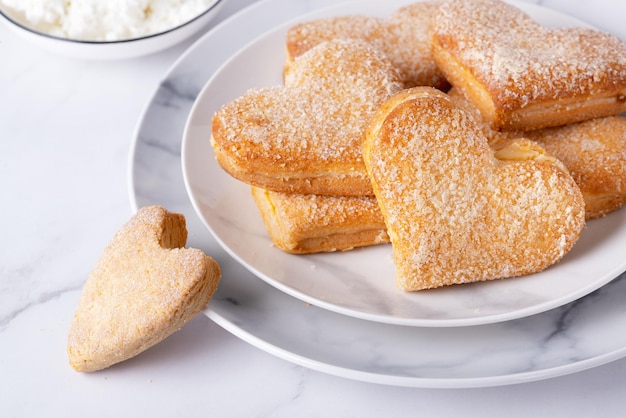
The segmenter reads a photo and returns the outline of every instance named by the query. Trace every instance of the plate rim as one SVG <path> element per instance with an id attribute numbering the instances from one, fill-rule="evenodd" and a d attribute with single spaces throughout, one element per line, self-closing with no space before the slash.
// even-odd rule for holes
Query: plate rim
<path id="1" fill-rule="evenodd" d="M 568 363 L 557 367 L 543 368 L 520 374 L 510 374 L 495 376 L 487 382 L 484 378 L 473 379 L 463 378 L 446 379 L 448 383 L 441 386 L 436 383 L 442 380 L 426 378 L 421 379 L 409 378 L 402 383 L 410 387 L 433 388 L 451 388 L 482 387 L 520 383 L 541 380 L 565 375 L 584 370 L 610 362 L 626 356 L 626 345 L 610 350 L 582 361 L 573 359 Z M 203 313 L 209 318 L 231 333 L 254 346 L 282 359 L 323 372 L 344 377 L 373 382 L 375 380 L 364 380 L 364 376 L 354 375 L 347 376 L 335 370 L 328 370 L 329 364 L 321 364 L 319 369 L 309 362 L 298 362 L 294 355 L 285 348 L 279 347 L 267 343 L 259 337 L 244 329 L 241 325 L 222 317 L 220 308 L 209 304 Z M 145 121 L 148 111 L 153 105 L 160 88 L 160 84 L 148 98 L 133 132 L 127 163 L 127 183 L 130 206 L 133 211 L 137 211 L 140 199 L 151 200 L 139 194 L 138 179 L 142 175 L 135 175 L 134 168 L 136 164 L 137 150 L 140 140 L 139 135 L 143 130 Z M 257 10 L 264 9 L 266 5 L 289 3 L 292 0 L 262 0 L 239 11 L 215 26 L 214 30 L 210 31 L 191 45 L 165 72 L 162 80 L 167 81 L 197 50 L 200 44 L 211 38 L 213 32 L 220 27 L 236 23 L 245 18 L 249 18 Z M 399 382 L 392 382 L 377 374 L 376 383 L 395 385 Z M 268 292 L 280 292 L 267 284 Z M 306 356 L 300 356 L 305 360 Z"/>
<path id="2" fill-rule="evenodd" d="M 505 386 L 559 377 L 601 366 L 620 359 L 626 357 L 626 346 L 597 356 L 561 365 L 550 367 L 544 369 L 507 374 L 478 377 L 450 378 L 416 377 L 376 373 L 352 369 L 344 366 L 332 365 L 291 352 L 286 349 L 266 341 L 239 327 L 215 311 L 208 309 L 203 312 L 207 317 L 237 337 L 269 353 L 298 365 L 322 372 L 349 379 L 372 383 L 403 387 L 442 389 L 482 388 L 486 387 Z"/>

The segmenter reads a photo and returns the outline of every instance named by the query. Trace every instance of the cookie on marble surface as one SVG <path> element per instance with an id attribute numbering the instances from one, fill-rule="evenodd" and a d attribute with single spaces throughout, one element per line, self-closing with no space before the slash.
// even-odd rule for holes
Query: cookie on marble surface
<path id="1" fill-rule="evenodd" d="M 102 254 L 84 286 L 68 335 L 68 352 L 70 365 L 77 371 L 86 372 L 100 370 L 135 356 L 166 338 L 184 325 L 204 308 L 217 288 L 220 278 L 220 268 L 214 260 L 198 249 L 184 248 L 187 238 L 186 222 L 182 214 L 171 213 L 159 206 L 148 206 L 140 209 L 115 235 Z"/>

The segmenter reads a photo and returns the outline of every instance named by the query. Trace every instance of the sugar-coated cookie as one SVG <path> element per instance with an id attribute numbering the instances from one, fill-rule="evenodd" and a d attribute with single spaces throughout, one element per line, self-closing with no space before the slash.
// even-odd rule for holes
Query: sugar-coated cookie
<path id="1" fill-rule="evenodd" d="M 497 150 L 504 148 L 512 141 L 521 138 L 527 138 L 539 145 L 548 153 L 560 160 L 568 170 L 578 185 L 585 201 L 585 214 L 587 220 L 598 218 L 618 209 L 626 202 L 626 118 L 619 116 L 603 117 L 557 127 L 540 129 L 532 131 L 496 131 L 488 124 L 484 122 L 480 113 L 457 89 L 453 88 L 448 93 L 455 103 L 469 112 L 479 125 L 488 139 L 491 147 Z M 505 155 L 501 150 L 498 155 Z"/>
<path id="2" fill-rule="evenodd" d="M 276 246 L 286 252 L 300 254 L 351 250 L 355 248 L 385 243 L 389 242 L 383 217 L 374 196 L 340 196 L 280 193 L 252 186 L 252 193 L 270 237 Z"/>
<path id="3" fill-rule="evenodd" d="M 466 112 L 455 105 L 448 95 L 431 88 L 422 87 L 401 91 L 383 103 L 369 125 L 363 145 L 364 159 L 392 242 L 397 285 L 402 289 L 409 291 L 523 275 L 540 271 L 560 260 L 576 242 L 585 224 L 584 203 L 580 190 L 570 175 L 557 160 L 541 153 L 539 147 L 519 160 L 502 161 L 496 158 L 480 128 Z"/>
<path id="4" fill-rule="evenodd" d="M 433 57 L 438 66 L 452 85 L 462 90 L 464 94 L 482 114 L 485 121 L 495 129 L 530 130 L 546 127 L 563 125 L 593 118 L 615 115 L 626 110 L 626 43 L 611 35 L 587 28 L 548 28 L 540 25 L 519 9 L 500 0 L 450 0 L 442 5 L 431 19 L 430 35 Z"/>
<path id="5" fill-rule="evenodd" d="M 323 42 L 297 58 L 286 75 L 284 86 L 252 90 L 219 109 L 213 117 L 211 142 L 218 162 L 224 170 L 243 182 L 270 190 L 292 193 L 346 195 L 372 195 L 371 185 L 362 161 L 361 148 L 362 137 L 369 120 L 379 105 L 392 94 L 402 88 L 398 74 L 384 54 L 363 41 L 351 40 Z"/>
<path id="6" fill-rule="evenodd" d="M 448 87 L 448 83 L 434 61 L 431 53 L 428 32 L 431 17 L 440 5 L 441 1 L 422 1 L 404 6 L 396 10 L 387 18 L 358 15 L 353 15 L 325 18 L 299 23 L 289 29 L 286 36 L 286 72 L 293 60 L 321 42 L 340 39 L 358 39 L 369 43 L 386 54 L 392 63 L 398 70 L 406 88 L 421 85 L 431 86 L 443 89 Z"/>
<path id="7" fill-rule="evenodd" d="M 531 132 L 526 132 L 524 136 L 535 141 L 563 162 L 580 188 L 585 200 L 585 210 L 587 219 L 594 219 L 605 215 L 620 208 L 626 200 L 626 117 L 612 116 L 585 121 L 556 128 L 548 128 Z"/>
<path id="8" fill-rule="evenodd" d="M 140 209 L 116 234 L 105 249 L 83 288 L 68 336 L 68 353 L 71 366 L 77 371 L 86 372 L 99 370 L 133 357 L 159 342 L 178 330 L 205 307 L 215 291 L 220 279 L 220 270 L 217 263 L 198 249 L 184 248 L 187 237 L 184 215 L 171 213 L 158 206 L 149 206 Z"/>

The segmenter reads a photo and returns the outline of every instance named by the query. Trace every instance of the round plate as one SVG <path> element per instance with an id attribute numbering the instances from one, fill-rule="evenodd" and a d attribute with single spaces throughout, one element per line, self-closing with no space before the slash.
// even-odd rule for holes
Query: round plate
<path id="1" fill-rule="evenodd" d="M 573 249 L 559 264 L 539 273 L 523 277 L 409 293 L 395 287 L 394 268 L 390 245 L 380 245 L 351 251 L 310 255 L 295 255 L 286 253 L 273 246 L 247 185 L 232 178 L 217 164 L 209 141 L 212 116 L 218 108 L 251 88 L 280 85 L 285 57 L 285 35 L 292 22 L 288 22 L 261 36 L 245 47 L 216 72 L 200 93 L 192 110 L 183 136 L 182 157 L 183 173 L 192 202 L 200 217 L 223 247 L 238 261 L 256 275 L 277 288 L 304 301 L 326 309 L 364 319 L 394 324 L 417 326 L 463 326 L 499 322 L 542 312 L 575 300 L 604 285 L 626 269 L 626 259 L 622 250 L 626 245 L 626 211 L 621 211 L 590 223 Z M 330 8 L 310 15 L 301 16 L 299 20 L 367 11 L 380 17 L 393 11 L 398 3 L 372 1 Z M 521 4 L 529 13 L 546 24 L 562 26 L 582 24 L 566 16 Z"/>
<path id="2" fill-rule="evenodd" d="M 189 246 L 203 249 L 220 263 L 224 277 L 205 314 L 224 328 L 259 348 L 291 362 L 320 371 L 357 380 L 415 387 L 448 388 L 491 386 L 533 381 L 580 371 L 626 356 L 626 333 L 616 332 L 626 320 L 626 274 L 601 289 L 579 300 L 556 309 L 530 317 L 502 323 L 461 328 L 428 328 L 399 326 L 361 320 L 305 304 L 258 279 L 229 256 L 206 230 L 188 200 L 181 171 L 180 147 L 185 122 L 196 97 L 204 84 L 225 60 L 259 34 L 280 23 L 318 7 L 334 4 L 332 0 L 317 0 L 313 3 L 302 0 L 266 0 L 255 4 L 222 23 L 196 43 L 172 66 L 148 103 L 138 123 L 129 159 L 129 193 L 133 209 L 154 203 L 184 214 L 189 228 Z"/>

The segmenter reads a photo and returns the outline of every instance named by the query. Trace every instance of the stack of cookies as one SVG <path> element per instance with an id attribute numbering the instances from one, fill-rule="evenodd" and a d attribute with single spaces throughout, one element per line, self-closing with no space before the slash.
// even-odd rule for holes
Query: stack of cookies
<path id="1" fill-rule="evenodd" d="M 363 161 L 361 148 L 363 133 L 377 108 L 386 100 L 404 88 L 420 85 L 448 88 L 448 84 L 432 59 L 428 42 L 428 22 L 439 4 L 424 1 L 398 10 L 386 19 L 362 16 L 346 16 L 303 23 L 290 28 L 287 35 L 284 86 L 251 91 L 220 109 L 213 119 L 212 142 L 217 159 L 221 166 L 235 178 L 253 185 L 252 192 L 274 243 L 283 250 L 293 253 L 309 253 L 352 249 L 357 247 L 389 242 L 384 220 L 380 211 Z"/>
<path id="2" fill-rule="evenodd" d="M 626 45 L 614 37 L 587 29 L 550 29 L 540 26 L 518 9 L 499 0 L 452 0 L 417 3 L 401 8 L 385 19 L 362 16 L 345 16 L 302 23 L 292 27 L 287 34 L 284 85 L 250 91 L 219 109 L 213 119 L 211 142 L 219 165 L 234 177 L 251 185 L 254 198 L 274 244 L 285 251 L 299 254 L 340 250 L 392 242 L 398 288 L 410 291 L 524 275 L 543 270 L 563 258 L 579 238 L 586 221 L 618 209 L 626 199 L 626 121 L 617 115 L 626 110 Z"/>

